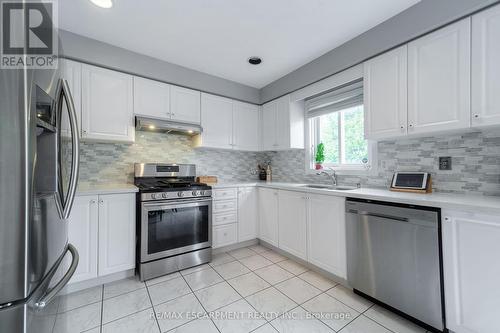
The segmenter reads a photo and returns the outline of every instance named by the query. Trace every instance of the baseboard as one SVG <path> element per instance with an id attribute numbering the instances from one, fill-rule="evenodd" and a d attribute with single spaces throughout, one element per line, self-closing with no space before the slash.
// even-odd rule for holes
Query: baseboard
<path id="1" fill-rule="evenodd" d="M 258 242 L 263 246 L 269 248 L 278 253 L 284 256 L 297 262 L 313 271 L 348 288 L 352 288 L 348 284 L 346 279 L 338 276 L 319 267 L 306 261 L 291 254 L 278 248 L 277 247 L 259 239 Z"/>
<path id="2" fill-rule="evenodd" d="M 222 247 L 218 248 L 212 250 L 212 254 L 214 255 L 219 253 L 231 251 L 237 249 L 254 245 L 258 244 L 258 239 L 253 239 L 251 240 L 246 241 L 238 243 L 237 243 Z"/>
<path id="3" fill-rule="evenodd" d="M 124 279 L 131 277 L 135 275 L 135 269 L 124 271 L 92 279 L 73 283 L 68 284 L 67 286 L 63 288 L 59 295 L 63 295 L 94 287 L 104 284 Z"/>

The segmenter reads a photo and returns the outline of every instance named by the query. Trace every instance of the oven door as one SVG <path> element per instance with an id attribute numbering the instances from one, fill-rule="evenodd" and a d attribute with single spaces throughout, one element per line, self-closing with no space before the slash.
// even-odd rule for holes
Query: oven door
<path id="1" fill-rule="evenodd" d="M 141 262 L 146 262 L 196 250 L 212 246 L 212 198 L 205 198 L 203 199 L 191 199 L 183 201 L 170 202 L 166 201 L 142 203 L 141 215 Z"/>

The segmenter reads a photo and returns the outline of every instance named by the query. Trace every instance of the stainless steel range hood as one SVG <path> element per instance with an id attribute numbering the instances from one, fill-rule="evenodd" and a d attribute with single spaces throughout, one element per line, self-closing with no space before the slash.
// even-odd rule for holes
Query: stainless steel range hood
<path id="1" fill-rule="evenodd" d="M 200 125 L 183 123 L 178 122 L 169 120 L 164 120 L 152 118 L 142 117 L 136 116 L 136 130 L 159 132 L 180 134 L 189 135 L 194 135 L 202 133 L 202 128 Z"/>

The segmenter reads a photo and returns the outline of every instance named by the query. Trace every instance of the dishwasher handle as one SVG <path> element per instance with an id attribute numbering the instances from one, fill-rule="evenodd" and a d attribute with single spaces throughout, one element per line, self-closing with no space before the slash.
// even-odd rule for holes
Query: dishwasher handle
<path id="1" fill-rule="evenodd" d="M 349 210 L 349 213 L 357 214 L 363 216 L 374 217 L 386 219 L 393 220 L 401 222 L 409 222 L 409 219 L 405 217 L 402 217 L 385 214 L 362 211 L 359 212 L 355 210 Z"/>

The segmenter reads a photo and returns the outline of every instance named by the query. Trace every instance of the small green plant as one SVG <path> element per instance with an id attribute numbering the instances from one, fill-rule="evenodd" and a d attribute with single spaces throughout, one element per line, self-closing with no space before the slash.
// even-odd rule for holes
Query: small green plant
<path id="1" fill-rule="evenodd" d="M 315 161 L 317 164 L 321 164 L 323 163 L 325 159 L 324 152 L 324 145 L 323 143 L 319 143 L 317 146 L 316 152 Z"/>

